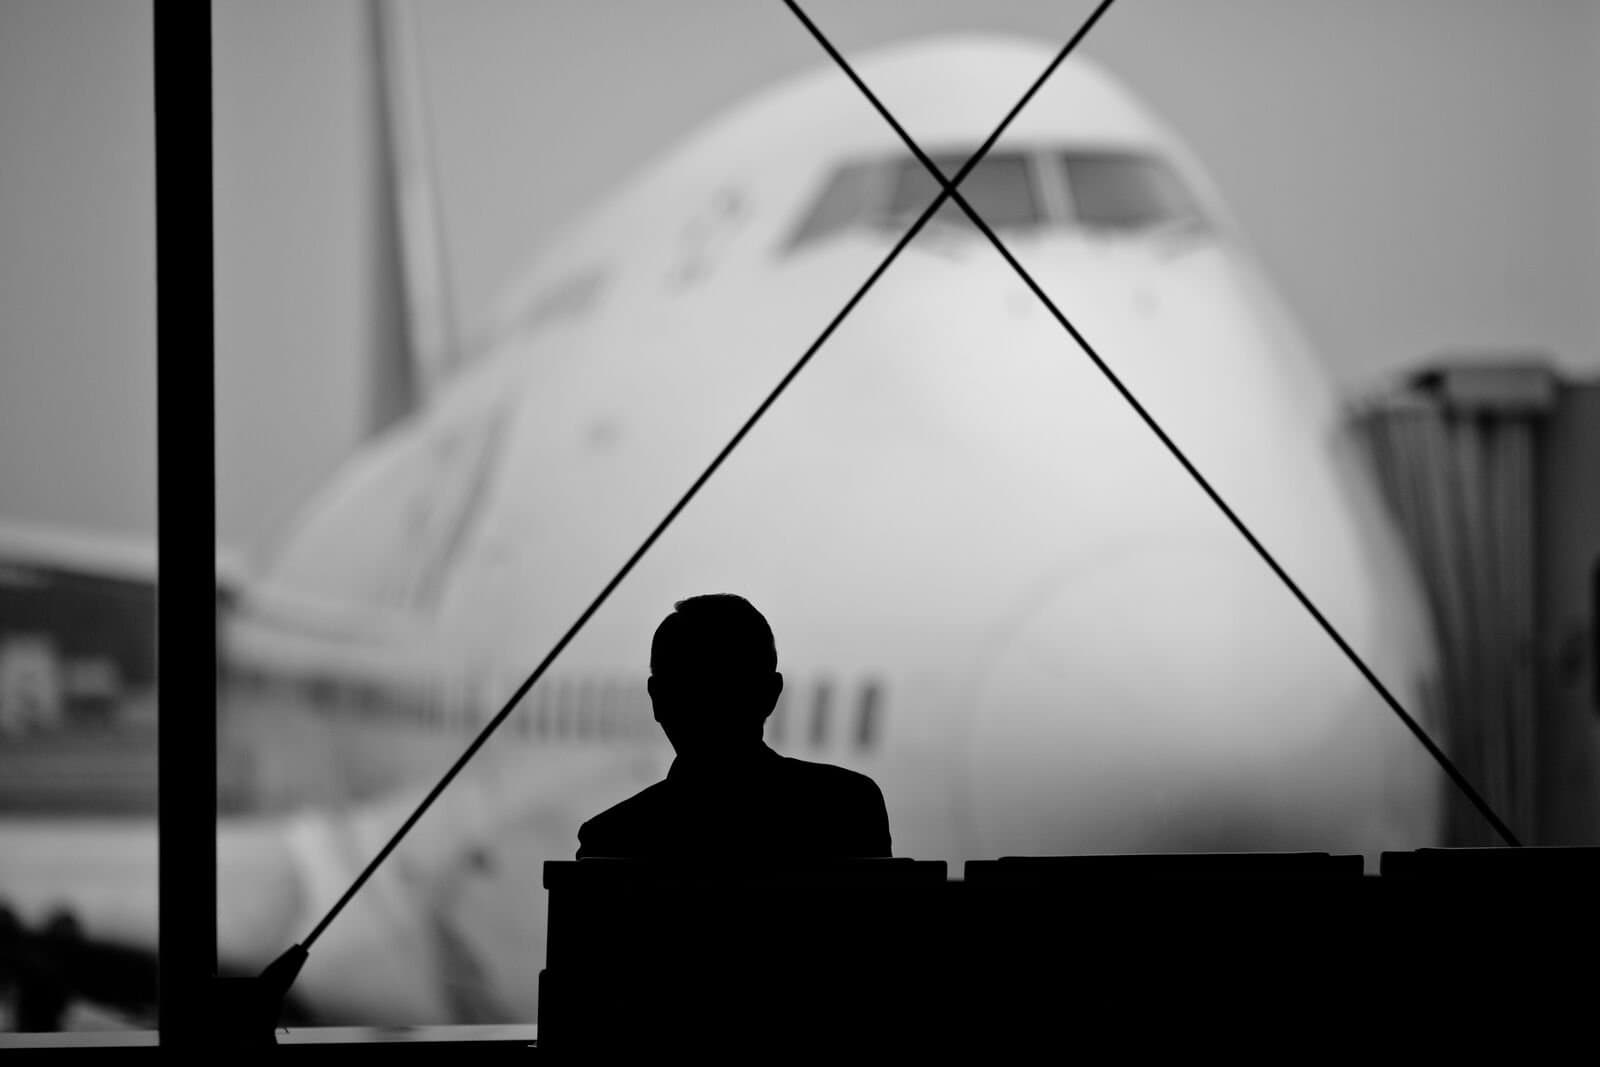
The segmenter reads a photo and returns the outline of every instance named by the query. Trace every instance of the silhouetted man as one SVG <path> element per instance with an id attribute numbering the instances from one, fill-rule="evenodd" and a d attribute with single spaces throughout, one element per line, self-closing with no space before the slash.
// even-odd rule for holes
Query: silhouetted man
<path id="1" fill-rule="evenodd" d="M 656 717 L 677 755 L 665 779 L 591 819 L 580 828 L 578 857 L 674 858 L 686 855 L 768 858 L 888 857 L 892 851 L 883 794 L 870 778 L 842 768 L 782 757 L 764 744 L 761 732 L 783 689 L 773 636 L 766 619 L 742 597 L 720 593 L 680 601 L 657 629 L 652 642 L 648 688 Z"/>

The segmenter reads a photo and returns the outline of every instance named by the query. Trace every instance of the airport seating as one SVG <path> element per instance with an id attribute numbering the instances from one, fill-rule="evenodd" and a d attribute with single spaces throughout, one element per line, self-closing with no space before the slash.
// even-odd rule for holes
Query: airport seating
<path id="1" fill-rule="evenodd" d="M 1229 880 L 1234 881 L 1324 880 L 1362 878 L 1364 861 L 1360 855 L 1333 855 L 1326 853 L 1257 853 L 1118 854 L 1003 858 L 989 861 L 967 861 L 963 876 L 968 884 L 1016 887 L 1045 886 L 1059 887 L 1110 883 Z"/>
<path id="2" fill-rule="evenodd" d="M 1020 857 L 966 863 L 960 881 L 946 881 L 944 864 L 867 860 L 827 867 L 661 866 L 604 860 L 546 864 L 550 936 L 540 998 L 541 1047 L 590 1048 L 667 1038 L 687 1047 L 935 1047 L 962 1052 L 1044 1046 L 1083 1052 L 1255 1047 L 1275 1054 L 1367 1050 L 1401 1041 L 1420 1049 L 1462 1048 L 1461 1038 L 1518 1040 L 1531 1049 L 1539 1036 L 1587 1015 L 1588 971 L 1600 945 L 1587 911 L 1600 894 L 1600 849 L 1434 850 L 1383 854 L 1380 875 L 1365 875 L 1361 856 L 1277 854 Z"/>
<path id="3" fill-rule="evenodd" d="M 1343 973 L 1341 951 L 1348 943 L 1350 909 L 1370 894 L 1361 857 L 1308 853 L 1025 856 L 966 863 L 960 908 L 970 929 L 965 970 L 986 980 L 972 987 L 969 1012 L 989 1028 L 986 1045 L 1028 1037 L 1059 1040 L 1064 1033 L 1114 1040 L 1117 1034 L 1201 1034 L 1248 1019 L 1256 1034 L 1281 1034 L 1321 1024 L 1326 1001 L 1305 995 L 1311 988 L 1335 985 Z"/>
<path id="4" fill-rule="evenodd" d="M 948 871 L 945 863 L 896 859 L 797 864 L 741 863 L 662 864 L 596 859 L 545 864 L 549 914 L 546 966 L 540 977 L 540 1047 L 593 1048 L 653 1044 L 667 1034 L 686 1048 L 784 1047 L 887 1042 L 925 1030 L 943 941 L 935 924 Z"/>
<path id="5" fill-rule="evenodd" d="M 1379 873 L 1386 879 L 1404 879 L 1412 883 L 1452 881 L 1459 883 L 1498 882 L 1502 890 L 1511 882 L 1549 889 L 1552 884 L 1570 884 L 1577 886 L 1600 879 L 1600 848 L 1531 846 L 1518 848 L 1428 848 L 1402 852 L 1385 852 L 1380 856 Z"/>
<path id="6" fill-rule="evenodd" d="M 1436 849 L 1383 853 L 1379 867 L 1384 893 L 1383 907 L 1374 918 L 1374 939 L 1388 948 L 1395 965 L 1384 973 L 1388 994 L 1439 1020 L 1459 1019 L 1465 1011 L 1473 1014 L 1483 1032 L 1509 1028 L 1547 1032 L 1566 1021 L 1590 1016 L 1594 999 L 1591 973 L 1600 954 L 1600 932 L 1591 918 L 1600 896 L 1600 848 L 1525 847 Z"/>

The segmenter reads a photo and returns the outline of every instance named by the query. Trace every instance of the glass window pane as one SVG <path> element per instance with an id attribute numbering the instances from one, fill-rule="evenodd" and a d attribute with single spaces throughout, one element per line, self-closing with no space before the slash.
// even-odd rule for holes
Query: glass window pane
<path id="1" fill-rule="evenodd" d="M 147 1031 L 156 1024 L 158 931 L 156 822 L 157 725 L 155 699 L 156 516 L 153 72 L 150 4 L 68 5 L 35 2 L 0 5 L 0 247 L 0 1032 L 0 1047 L 13 1031 Z"/>
<path id="2" fill-rule="evenodd" d="M 616 40 L 615 14 L 579 6 L 220 5 L 218 65 L 219 527 L 255 564 L 225 622 L 219 930 L 225 966 L 254 971 L 304 935 L 870 273 L 939 187 L 783 13 L 763 9 L 772 49 L 836 88 L 772 112 L 760 71 L 719 68 L 730 49 L 630 49 L 625 77 L 652 94 L 579 91 L 610 68 L 570 44 Z M 763 737 L 780 754 L 861 771 L 883 789 L 896 854 L 951 862 L 997 855 L 1214 849 L 1363 850 L 1436 843 L 1437 778 L 1404 732 L 1242 542 L 1214 538 L 1216 511 L 1045 317 L 949 204 L 938 216 L 962 254 L 903 257 L 830 334 L 825 348 L 660 539 L 317 945 L 293 992 L 304 1018 L 336 1026 L 536 1021 L 548 933 L 542 864 L 573 857 L 583 823 L 663 778 L 674 757 L 645 689 L 653 630 L 678 599 L 714 590 L 746 594 L 771 622 L 785 683 Z M 1274 308 L 1240 286 L 1227 256 L 1088 255 L 1057 205 L 1113 235 L 1198 219 L 1192 194 L 1162 160 L 1069 135 L 990 154 L 961 187 L 980 215 L 1006 235 L 1028 226 L 1042 284 L 1081 296 L 1097 342 L 1153 385 L 1199 465 L 1336 623 L 1355 620 L 1410 706 L 1432 670 L 1400 565 L 1359 548 L 1383 515 L 1345 506 L 1323 461 L 1326 428 L 1276 385 L 1302 354 Z M 370 15 L 410 11 L 435 123 L 437 229 L 395 209 L 383 90 L 355 57 L 379 54 Z M 411 342 L 413 300 L 453 293 L 467 336 L 501 306 L 514 332 L 494 332 L 435 387 L 432 346 Z M 986 90 L 988 69 L 1027 79 L 1051 54 L 966 66 L 970 42 L 884 57 L 882 69 L 957 94 Z M 685 69 L 719 82 L 745 119 L 724 126 L 699 90 L 677 99 Z M 953 176 L 992 120 L 941 136 L 935 165 Z M 345 610 L 298 612 L 274 585 Z M 669 40 L 641 7 L 632 40 Z M 754 20 L 732 59 L 756 55 Z"/>
<path id="3" fill-rule="evenodd" d="M 1103 152 L 1074 150 L 1063 154 L 1076 219 L 1090 228 L 1133 229 L 1187 222 L 1200 222 L 1200 212 L 1176 173 L 1161 160 L 1145 155 L 1126 152 Z"/>
<path id="4" fill-rule="evenodd" d="M 990 152 L 960 185 L 962 195 L 988 224 L 998 230 L 1042 223 L 1043 215 L 1027 159 L 1024 155 Z M 913 159 L 901 162 L 889 210 L 891 220 L 908 222 L 920 214 L 938 193 L 938 186 L 920 162 Z M 952 177 L 960 171 L 969 156 L 953 153 L 929 154 L 947 177 Z M 968 224 L 966 214 L 952 201 L 947 201 L 933 221 L 954 224 Z"/>

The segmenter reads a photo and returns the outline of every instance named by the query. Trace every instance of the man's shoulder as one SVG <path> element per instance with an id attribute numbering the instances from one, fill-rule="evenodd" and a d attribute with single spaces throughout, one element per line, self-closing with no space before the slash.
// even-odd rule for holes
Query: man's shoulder
<path id="1" fill-rule="evenodd" d="M 632 830 L 641 824 L 650 822 L 659 817 L 659 813 L 667 798 L 667 782 L 663 781 L 649 786 L 630 797 L 597 814 L 582 824 L 579 831 L 580 844 L 595 838 Z"/>
<path id="2" fill-rule="evenodd" d="M 786 774 L 809 787 L 863 798 L 875 798 L 881 801 L 881 790 L 875 781 L 867 775 L 831 764 L 817 763 L 784 756 L 783 763 Z"/>
<path id="3" fill-rule="evenodd" d="M 789 802 L 798 805 L 806 818 L 830 829 L 832 835 L 827 851 L 831 854 L 862 856 L 888 856 L 892 854 L 885 799 L 879 785 L 867 775 L 831 764 L 814 763 L 790 758 L 784 761 L 791 788 Z"/>

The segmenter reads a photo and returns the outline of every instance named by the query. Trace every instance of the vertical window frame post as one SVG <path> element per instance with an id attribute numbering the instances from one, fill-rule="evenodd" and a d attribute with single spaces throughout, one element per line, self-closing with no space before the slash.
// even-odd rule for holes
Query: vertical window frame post
<path id="1" fill-rule="evenodd" d="M 158 883 L 159 1039 L 162 1046 L 197 1048 L 209 1042 L 217 965 L 216 854 L 217 618 L 215 518 L 215 449 L 212 134 L 212 10 L 209 0 L 153 0 L 155 144 L 157 499 Z"/>

